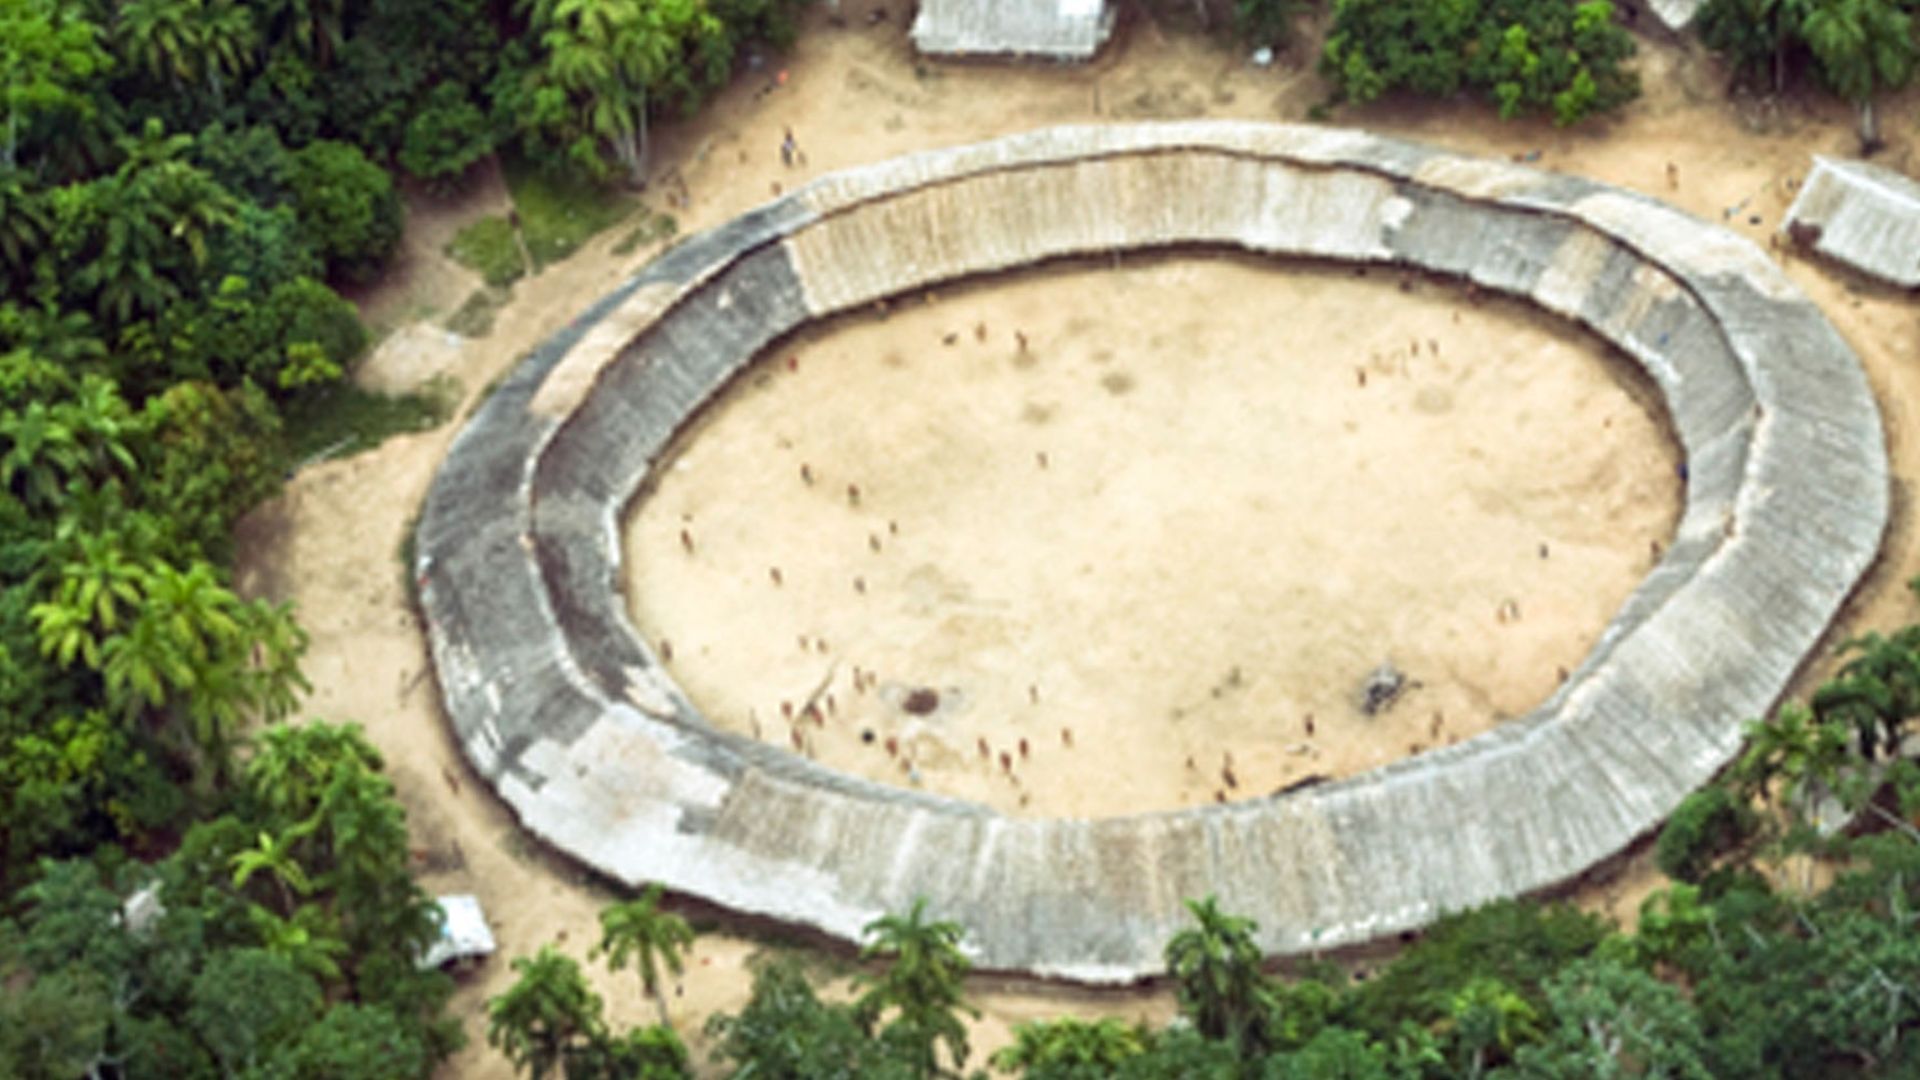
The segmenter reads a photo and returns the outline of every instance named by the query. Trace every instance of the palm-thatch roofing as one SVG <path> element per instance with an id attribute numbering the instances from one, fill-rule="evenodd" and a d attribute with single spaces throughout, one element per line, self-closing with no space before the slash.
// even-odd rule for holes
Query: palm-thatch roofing
<path id="1" fill-rule="evenodd" d="M 1920 287 L 1920 183 L 1898 172 L 1866 163 L 1818 156 L 1782 223 L 1782 231 L 1803 246 L 1875 278 L 1909 288 Z"/>
<path id="2" fill-rule="evenodd" d="M 918 50 L 929 55 L 967 56 L 1022 56 L 1084 61 L 1095 54 L 1112 31 L 1114 12 L 1107 0 L 922 0 L 910 33 Z"/>
<path id="3" fill-rule="evenodd" d="M 415 571 L 446 716 L 464 753 L 529 831 L 614 879 L 664 887 L 856 941 L 868 921 L 925 897 L 933 916 L 961 921 L 980 966 L 1092 981 L 1127 981 L 1158 971 L 1163 943 L 1189 920 L 1182 899 L 1207 895 L 1257 920 L 1262 947 L 1282 954 L 1368 941 L 1486 901 L 1561 885 L 1644 835 L 1739 751 L 1746 721 L 1769 710 L 1877 553 L 1888 515 L 1888 472 L 1881 416 L 1855 355 L 1819 311 L 1753 243 L 1636 193 L 1352 131 L 1226 122 L 1053 128 L 832 174 L 668 251 L 535 350 L 473 415 L 433 481 L 417 527 Z M 807 323 L 923 287 L 1060 256 L 1205 244 L 1268 255 L 1411 266 L 1531 300 L 1608 338 L 1660 387 L 1689 472 L 1678 532 L 1585 660 L 1539 708 L 1486 734 L 1361 776 L 1229 805 L 1097 820 L 1011 818 L 974 803 L 868 782 L 714 726 L 684 694 L 630 621 L 619 589 L 623 511 L 686 420 L 773 341 Z"/>

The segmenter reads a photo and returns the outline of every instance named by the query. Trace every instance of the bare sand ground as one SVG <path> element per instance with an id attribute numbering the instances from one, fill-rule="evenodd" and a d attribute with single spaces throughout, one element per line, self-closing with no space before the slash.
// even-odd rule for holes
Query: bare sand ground
<path id="1" fill-rule="evenodd" d="M 511 1071 L 484 1044 L 484 1001 L 512 981 L 507 959 L 553 942 L 582 957 L 597 932 L 595 913 L 611 895 L 573 867 L 538 850 L 470 774 L 444 730 L 416 621 L 406 602 L 398 553 L 416 507 L 458 424 L 395 440 L 364 455 L 309 467 L 241 527 L 243 587 L 296 603 L 313 640 L 306 667 L 315 687 L 308 714 L 362 722 L 385 753 L 416 837 L 422 884 L 432 892 L 476 891 L 491 914 L 504 955 L 467 979 L 453 1003 L 473 1042 L 443 1070 L 446 1076 L 507 1077 Z M 684 185 L 686 204 L 672 208 L 686 232 L 714 225 L 808 175 L 894 155 L 1054 123 L 1207 115 L 1298 121 L 1325 91 L 1297 54 L 1261 71 L 1233 52 L 1134 19 L 1098 61 L 1085 67 L 953 65 L 915 60 L 903 37 L 904 6 L 895 2 L 890 20 L 835 28 L 819 13 L 789 56 L 742 80 L 692 122 L 659 133 L 660 186 Z M 1831 101 L 1727 101 L 1724 71 L 1685 47 L 1644 39 L 1639 64 L 1648 94 L 1616 119 L 1572 132 L 1537 123 L 1501 124 L 1483 106 L 1401 106 L 1337 111 L 1334 120 L 1483 154 L 1538 155 L 1537 165 L 1641 189 L 1766 242 L 1812 153 L 1852 154 L 1849 111 Z M 1782 252 L 1787 271 L 1821 304 L 1860 353 L 1887 415 L 1898 497 L 1886 556 L 1843 617 L 1835 638 L 1910 622 L 1915 608 L 1902 583 L 1920 571 L 1905 491 L 1920 469 L 1912 403 L 1920 398 L 1912 301 Z M 465 388 L 467 405 L 516 358 L 653 253 L 610 254 L 618 228 L 566 262 L 518 285 L 491 338 L 445 346 L 428 362 L 401 356 L 378 368 L 449 373 Z M 364 302 L 382 326 L 449 312 L 475 284 L 428 240 L 497 205 L 498 191 L 452 206 L 417 203 L 400 274 Z M 970 989 L 985 1016 L 973 1026 L 976 1056 L 1006 1041 L 1015 1022 L 1062 1013 L 1165 1020 L 1173 1005 L 1163 989 L 1100 993 L 983 976 Z M 673 1005 L 680 1028 L 695 1031 L 712 1012 L 737 1010 L 748 995 L 747 958 L 771 940 L 735 919 L 702 936 Z M 1659 879 L 1637 855 L 1578 888 L 1580 902 L 1626 917 Z M 633 981 L 590 968 L 616 1023 L 647 1022 L 653 1015 Z M 1904 165 L 1914 143 L 1915 96 L 1882 102 L 1894 146 L 1884 160 Z M 782 169 L 777 145 L 791 125 L 808 157 L 804 168 Z M 767 92 L 773 65 L 789 71 L 787 83 Z M 1668 188 L 1666 163 L 1678 166 L 1678 186 Z M 1831 667 L 1813 662 L 1803 685 Z"/>
<path id="2" fill-rule="evenodd" d="M 1340 777 L 1474 734 L 1536 705 L 1582 657 L 1673 530 L 1681 486 L 1653 391 L 1625 361 L 1603 359 L 1600 344 L 1518 302 L 1470 302 L 1461 291 L 1404 277 L 1196 253 L 1024 273 L 975 288 L 919 293 L 885 317 L 864 313 L 775 346 L 680 444 L 656 489 L 637 498 L 628 537 L 631 610 L 644 633 L 669 647 L 676 676 L 716 722 L 883 782 L 911 784 L 1021 813 L 1091 818 L 1257 796 L 1312 777 Z M 1388 659 L 1413 681 L 1398 702 L 1370 717 L 1356 702 L 1367 673 Z"/>

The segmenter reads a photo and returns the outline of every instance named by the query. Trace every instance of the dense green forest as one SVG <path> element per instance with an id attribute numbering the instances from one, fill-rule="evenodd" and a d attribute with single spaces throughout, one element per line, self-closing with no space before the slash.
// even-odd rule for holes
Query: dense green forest
<path id="1" fill-rule="evenodd" d="M 230 583 L 232 525 L 312 451 L 337 443 L 342 417 L 383 412 L 342 381 L 370 336 L 337 288 L 377 279 L 403 234 L 402 178 L 449 189 L 497 149 L 521 154 L 538 166 L 630 182 L 642 173 L 648 110 L 690 109 L 730 74 L 735 51 L 751 38 L 785 40 L 798 0 L 570 0 L 521 4 L 463 0 L 0 0 L 0 618 L 0 1076 L 421 1076 L 459 1042 L 442 1010 L 451 983 L 412 962 L 436 928 L 434 907 L 409 878 L 406 824 L 378 755 L 353 725 L 270 726 L 299 713 L 305 638 L 290 609 L 237 596 Z"/>
<path id="2" fill-rule="evenodd" d="M 230 582 L 234 520 L 363 415 L 431 420 L 426 405 L 388 409 L 343 381 L 370 338 L 341 289 L 377 280 L 404 233 L 402 186 L 454 190 L 488 157 L 622 187 L 646 177 L 648 118 L 689 112 L 729 78 L 749 41 L 787 42 L 800 0 L 0 0 L 0 792 L 0 1077 L 421 1077 L 460 1043 L 445 976 L 414 967 L 436 911 L 409 876 L 406 823 L 378 753 L 352 723 L 300 722 L 305 637 L 289 608 L 238 596 Z M 1674 880 L 1629 936 L 1571 909 L 1512 903 L 1450 919 L 1369 979 L 1316 966 L 1283 981 L 1262 970 L 1247 923 L 1199 899 L 1193 927 L 1166 947 L 1185 1018 L 1163 1031 L 1064 1020 L 1030 1027 L 992 1065 L 1031 1077 L 1914 1075 L 1920 988 L 1913 766 L 1889 753 L 1920 704 L 1920 631 L 1861 643 L 1849 667 L 1809 703 L 1762 724 L 1742 766 L 1684 806 L 1659 843 Z M 1632 98 L 1631 43 L 1604 2 L 1336 0 L 1323 64 L 1337 92 L 1358 103 L 1391 91 L 1487 94 L 1505 115 L 1544 110 L 1567 123 Z M 766 964 L 746 1010 L 711 1025 L 719 1065 L 743 1076 L 935 1076 L 966 1067 L 963 930 L 915 908 L 874 923 L 862 993 L 832 1005 L 792 961 Z M 1791 4 L 1713 0 L 1702 32 L 1741 69 L 1779 85 L 1804 67 L 1862 106 L 1912 71 L 1907 9 L 1875 0 Z M 690 1067 L 680 1036 L 663 1023 L 614 1032 L 574 958 L 551 950 L 513 962 L 519 982 L 491 1004 L 487 1039 L 531 1075 L 677 1077 Z M 659 1000 L 692 934 L 654 892 L 606 911 L 598 956 Z M 1281 37 L 1294 5 L 1241 0 L 1231 23 L 1252 36 Z M 1810 807 L 1839 798 L 1870 828 L 1828 836 L 1807 825 Z"/>

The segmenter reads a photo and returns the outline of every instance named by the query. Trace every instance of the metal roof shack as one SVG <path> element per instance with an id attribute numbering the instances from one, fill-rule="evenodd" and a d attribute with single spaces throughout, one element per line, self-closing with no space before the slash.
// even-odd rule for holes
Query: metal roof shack
<path id="1" fill-rule="evenodd" d="M 1646 0 L 1646 5 L 1666 28 L 1677 33 L 1685 30 L 1694 22 L 1704 4 L 1704 0 Z"/>
<path id="2" fill-rule="evenodd" d="M 922 0 L 910 32 L 916 48 L 924 54 L 944 56 L 1024 56 L 1073 61 L 1090 59 L 1110 36 L 1115 13 L 1107 0 Z"/>
<path id="3" fill-rule="evenodd" d="M 1782 229 L 1795 243 L 1877 279 L 1909 288 L 1920 288 L 1920 184 L 1899 172 L 1865 163 L 1818 156 L 1782 223 Z"/>

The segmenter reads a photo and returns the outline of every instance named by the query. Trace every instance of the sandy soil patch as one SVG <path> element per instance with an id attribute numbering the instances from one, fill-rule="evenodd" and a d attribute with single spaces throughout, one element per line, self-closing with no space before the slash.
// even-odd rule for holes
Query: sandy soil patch
<path id="1" fill-rule="evenodd" d="M 1538 703 L 1582 657 L 1672 531 L 1680 496 L 1677 462 L 1650 385 L 1596 341 L 1517 303 L 1469 301 L 1463 290 L 1402 276 L 1199 252 L 1025 273 L 971 288 L 914 294 L 885 317 L 864 313 L 779 344 L 706 414 L 639 500 L 627 539 L 635 624 L 670 655 L 677 678 L 717 723 L 883 782 L 910 784 L 1024 814 L 1091 817 L 1160 810 L 1265 794 L 1312 778 L 1345 776 L 1479 732 Z M 1411 680 L 1403 697 L 1375 716 L 1359 708 L 1360 684 L 1388 660 Z"/>
<path id="2" fill-rule="evenodd" d="M 597 935 L 596 912 L 610 895 L 574 868 L 542 854 L 468 770 L 446 732 L 397 559 L 403 535 L 457 425 L 392 441 L 371 453 L 306 469 L 241 527 L 243 587 L 294 602 L 313 639 L 306 667 L 315 687 L 308 714 L 361 721 L 386 754 L 415 832 L 424 887 L 480 894 L 506 954 L 468 979 L 454 1003 L 472 1043 L 442 1071 L 447 1077 L 509 1077 L 508 1065 L 484 1046 L 484 1001 L 513 980 L 506 959 L 554 942 L 580 957 Z M 790 55 L 746 76 L 692 122 L 659 131 L 656 188 L 685 193 L 675 212 L 683 233 L 713 226 L 817 172 L 1055 123 L 1201 114 L 1299 122 L 1325 90 L 1297 56 L 1262 71 L 1232 52 L 1134 20 L 1097 62 L 1084 67 L 939 64 L 915 59 L 904 38 L 904 4 L 884 23 L 836 28 L 817 16 Z M 1638 63 L 1648 94 L 1612 121 L 1566 132 L 1542 123 L 1502 124 L 1483 106 L 1424 105 L 1336 111 L 1334 121 L 1493 156 L 1537 155 L 1534 164 L 1646 191 L 1766 243 L 1812 153 L 1852 154 L 1850 111 L 1828 100 L 1727 101 L 1725 73 L 1694 50 L 1644 38 Z M 1912 301 L 1782 252 L 1777 255 L 1861 353 L 1887 416 L 1898 495 L 1886 556 L 1844 616 L 1836 637 L 1904 624 L 1915 615 L 1903 582 L 1920 570 L 1904 490 L 1920 469 L 1912 403 L 1920 399 Z M 518 284 L 491 337 L 468 343 L 447 369 L 467 390 L 466 405 L 514 360 L 653 254 L 652 248 L 613 256 L 617 229 L 563 263 Z M 1165 1020 L 1173 1008 L 1165 990 L 1097 993 L 983 977 L 970 987 L 985 1016 L 973 1031 L 977 1056 L 1006 1041 L 1016 1021 L 1061 1014 Z M 687 978 L 672 1001 L 682 1030 L 696 1030 L 709 1013 L 739 1009 L 749 992 L 745 958 L 768 943 L 764 933 L 730 920 L 700 938 Z M 421 272 L 364 299 L 375 319 L 443 317 L 473 286 L 472 275 L 445 260 L 437 243 L 408 240 Z M 1659 880 L 1637 855 L 1581 887 L 1581 901 L 1624 917 Z M 613 978 L 592 968 L 617 1023 L 651 1022 L 652 1010 L 630 978 Z M 1883 101 L 1896 166 L 1907 160 L 1919 97 Z M 807 156 L 804 168 L 782 169 L 777 151 L 784 128 L 793 127 Z M 767 91 L 775 66 L 790 72 L 786 85 Z M 1678 186 L 1668 187 L 1666 163 L 1679 166 Z M 1831 664 L 1810 664 L 1811 679 Z"/>

